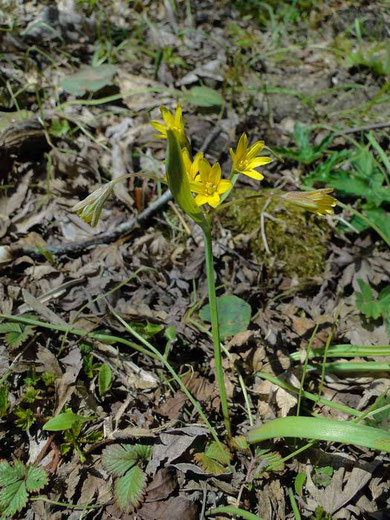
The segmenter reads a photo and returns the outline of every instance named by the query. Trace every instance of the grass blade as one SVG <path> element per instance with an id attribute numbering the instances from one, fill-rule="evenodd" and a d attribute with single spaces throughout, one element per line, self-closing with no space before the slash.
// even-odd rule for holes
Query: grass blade
<path id="1" fill-rule="evenodd" d="M 249 431 L 247 439 L 250 443 L 256 443 L 268 439 L 282 437 L 290 437 L 320 440 L 350 444 L 361 446 L 382 451 L 390 452 L 390 433 L 373 427 L 348 422 L 336 421 L 331 419 L 312 417 L 285 417 L 272 420 L 260 426 Z"/>
<path id="2" fill-rule="evenodd" d="M 237 507 L 233 506 L 223 506 L 208 511 L 205 516 L 212 516 L 220 514 L 229 514 L 234 515 L 245 520 L 261 520 L 261 517 Z"/>
<path id="3" fill-rule="evenodd" d="M 324 405 L 339 411 L 355 416 L 359 417 L 363 414 L 361 412 L 341 403 L 338 403 L 324 398 L 320 396 L 316 395 L 302 389 L 301 393 L 302 397 L 306 398 L 319 404 Z M 300 389 L 295 387 L 289 383 L 276 377 L 272 375 L 267 373 L 257 372 L 255 375 L 269 381 L 274 384 L 283 389 L 289 392 L 299 394 Z"/>
<path id="4" fill-rule="evenodd" d="M 326 363 L 325 367 L 326 373 L 352 373 L 389 372 L 390 370 L 390 363 L 386 362 L 368 362 L 338 362 Z M 309 365 L 309 370 L 319 371 L 323 367 L 316 366 L 316 367 Z"/>
<path id="5" fill-rule="evenodd" d="M 327 357 L 340 357 L 345 358 L 361 356 L 363 357 L 390 356 L 390 345 L 377 345 L 373 346 L 340 344 L 341 345 L 334 345 L 329 347 L 327 351 Z M 308 356 L 310 360 L 317 357 L 323 357 L 324 353 L 324 348 L 318 348 L 320 349 L 311 350 Z M 291 354 L 290 357 L 295 361 L 299 361 L 301 358 L 301 352 L 298 351 Z"/>

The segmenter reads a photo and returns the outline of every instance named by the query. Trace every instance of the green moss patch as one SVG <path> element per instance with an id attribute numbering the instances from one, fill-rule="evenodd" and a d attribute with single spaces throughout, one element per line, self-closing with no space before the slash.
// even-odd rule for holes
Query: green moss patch
<path id="1" fill-rule="evenodd" d="M 221 213 L 221 220 L 225 227 L 237 234 L 242 233 L 250 236 L 249 246 L 254 260 L 260 264 L 265 264 L 272 272 L 281 271 L 285 274 L 291 276 L 295 274 L 302 280 L 322 274 L 324 269 L 327 242 L 329 237 L 329 227 L 324 219 L 315 216 L 298 207 L 288 204 L 276 197 L 270 198 L 271 193 L 275 193 L 275 190 L 263 190 L 259 192 L 249 189 L 234 189 L 231 200 L 237 201 Z M 261 215 L 264 210 L 264 231 L 271 255 L 266 250 L 261 232 Z M 243 197 L 253 196 L 259 194 L 258 198 L 242 200 Z"/>

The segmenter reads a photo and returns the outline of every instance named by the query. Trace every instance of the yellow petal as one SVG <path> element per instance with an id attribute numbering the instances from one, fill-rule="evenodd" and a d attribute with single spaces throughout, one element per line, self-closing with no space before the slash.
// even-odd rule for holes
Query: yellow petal
<path id="1" fill-rule="evenodd" d="M 259 141 L 257 142 L 256 142 L 252 145 L 249 148 L 246 154 L 246 159 L 249 160 L 257 156 L 263 149 L 265 144 L 264 141 Z"/>
<path id="2" fill-rule="evenodd" d="M 270 157 L 256 157 L 258 158 L 253 158 L 249 163 L 248 165 L 251 169 L 271 163 L 274 160 Z"/>
<path id="3" fill-rule="evenodd" d="M 204 194 L 205 188 L 204 190 L 204 186 L 201 182 L 193 181 L 191 182 L 190 183 L 190 188 L 192 192 L 200 194 Z"/>
<path id="4" fill-rule="evenodd" d="M 187 149 L 183 149 L 182 151 L 182 155 L 184 166 L 186 171 L 190 176 L 192 179 L 191 171 L 192 163 L 188 152 Z"/>
<path id="5" fill-rule="evenodd" d="M 208 202 L 209 196 L 201 194 L 199 194 L 195 197 L 195 201 L 198 206 L 199 206 L 206 204 Z"/>
<path id="6" fill-rule="evenodd" d="M 222 176 L 220 164 L 217 161 L 211 168 L 209 174 L 209 181 L 213 186 L 217 186 L 219 182 L 221 179 L 221 174 Z"/>
<path id="7" fill-rule="evenodd" d="M 236 155 L 238 160 L 240 160 L 246 153 L 248 143 L 248 139 L 245 133 L 243 133 L 239 140 L 236 151 Z"/>
<path id="8" fill-rule="evenodd" d="M 178 104 L 176 109 L 175 114 L 174 120 L 175 126 L 180 127 L 182 123 L 182 108 L 180 104 Z"/>
<path id="9" fill-rule="evenodd" d="M 239 172 L 253 179 L 261 181 L 264 177 L 263 175 L 255 170 L 251 169 L 247 169 Z"/>
<path id="10" fill-rule="evenodd" d="M 283 198 L 314 213 L 321 216 L 334 213 L 333 207 L 337 205 L 337 200 L 328 194 L 332 192 L 333 188 L 326 188 L 308 192 L 290 192 L 284 195 Z"/>
<path id="11" fill-rule="evenodd" d="M 166 126 L 163 124 L 157 121 L 151 121 L 151 125 L 158 131 L 166 135 Z"/>
<path id="12" fill-rule="evenodd" d="M 209 162 L 204 158 L 203 157 L 200 161 L 199 168 L 201 180 L 205 183 L 209 181 L 209 175 L 211 167 Z"/>
<path id="13" fill-rule="evenodd" d="M 160 109 L 163 119 L 167 126 L 167 127 L 171 127 L 171 128 L 175 126 L 175 119 L 173 115 L 170 110 L 169 111 L 166 107 L 162 106 Z"/>
<path id="14" fill-rule="evenodd" d="M 230 180 L 222 179 L 219 183 L 217 187 L 217 192 L 220 194 L 222 194 L 231 189 L 233 185 L 231 181 Z"/>
<path id="15" fill-rule="evenodd" d="M 191 172 L 193 179 L 199 171 L 200 163 L 200 162 L 204 155 L 203 152 L 197 152 L 197 153 L 194 158 L 192 165 Z"/>
<path id="16" fill-rule="evenodd" d="M 220 201 L 220 197 L 218 193 L 216 192 L 212 195 L 207 197 L 208 201 L 207 199 L 208 204 L 215 208 L 216 207 L 219 205 Z"/>

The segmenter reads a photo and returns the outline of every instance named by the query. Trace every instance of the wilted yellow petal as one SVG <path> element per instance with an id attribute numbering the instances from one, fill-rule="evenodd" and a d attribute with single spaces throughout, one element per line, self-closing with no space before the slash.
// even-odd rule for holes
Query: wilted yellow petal
<path id="1" fill-rule="evenodd" d="M 333 214 L 334 212 L 333 208 L 337 205 L 337 200 L 328 194 L 333 192 L 333 188 L 325 188 L 308 192 L 289 192 L 282 196 L 282 198 L 294 204 L 304 208 L 318 215 L 323 216 L 327 214 Z"/>

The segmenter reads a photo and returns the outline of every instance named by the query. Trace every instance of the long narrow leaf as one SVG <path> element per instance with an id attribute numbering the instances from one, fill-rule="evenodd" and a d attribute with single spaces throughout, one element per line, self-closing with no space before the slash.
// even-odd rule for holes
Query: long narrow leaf
<path id="1" fill-rule="evenodd" d="M 360 356 L 367 357 L 386 356 L 390 356 L 390 345 L 377 345 L 373 346 L 340 344 L 341 345 L 334 345 L 328 348 L 326 354 L 326 358 L 333 357 L 355 357 Z M 309 359 L 317 357 L 323 357 L 324 353 L 324 349 L 322 348 L 310 350 Z M 299 361 L 301 357 L 301 352 L 293 352 L 290 356 L 294 361 Z"/>
<path id="2" fill-rule="evenodd" d="M 390 370 L 390 363 L 386 362 L 370 362 L 338 362 L 326 363 L 325 369 L 327 373 L 352 373 L 389 372 Z M 309 370 L 319 371 L 322 370 L 322 366 L 316 367 L 309 365 Z"/>
<path id="3" fill-rule="evenodd" d="M 206 512 L 206 516 L 212 516 L 222 514 L 228 514 L 236 516 L 245 520 L 261 520 L 261 517 L 237 507 L 233 506 L 222 506 L 217 508 L 210 510 Z"/>
<path id="4" fill-rule="evenodd" d="M 247 438 L 250 443 L 256 443 L 268 439 L 282 437 L 290 437 L 320 440 L 356 445 L 388 452 L 390 453 L 390 433 L 376 428 L 349 422 L 336 421 L 331 419 L 310 417 L 285 417 L 272 420 L 264 424 L 249 431 Z"/>
<path id="5" fill-rule="evenodd" d="M 322 397 L 303 390 L 300 394 L 305 398 L 315 402 L 354 416 L 360 417 L 363 413 L 361 412 L 341 403 L 339 403 L 326 399 Z M 260 377 L 263 379 L 267 380 L 281 388 L 287 391 L 295 393 L 299 393 L 300 390 L 287 382 L 280 379 L 270 374 L 265 373 L 261 372 L 257 372 L 256 376 Z"/>

